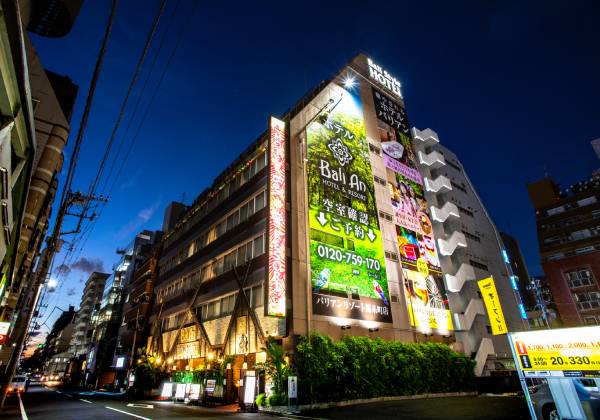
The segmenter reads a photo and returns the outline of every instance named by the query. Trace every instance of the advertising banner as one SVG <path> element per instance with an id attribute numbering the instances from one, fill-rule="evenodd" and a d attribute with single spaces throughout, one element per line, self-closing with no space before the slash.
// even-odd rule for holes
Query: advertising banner
<path id="1" fill-rule="evenodd" d="M 493 278 L 489 277 L 478 281 L 478 285 L 481 292 L 491 325 L 492 333 L 494 335 L 507 334 L 507 329 L 500 302 Z"/>
<path id="2" fill-rule="evenodd" d="M 423 180 L 417 168 L 417 163 L 409 131 L 409 124 L 404 108 L 386 95 L 373 88 L 373 97 L 377 118 L 378 131 L 386 167 L 393 172 L 393 181 L 388 180 L 394 216 L 399 251 L 404 281 L 406 301 L 412 326 L 422 330 L 436 329 L 441 334 L 453 329 L 452 321 L 444 288 L 440 263 L 436 248 L 429 208 L 424 196 Z"/>
<path id="3" fill-rule="evenodd" d="M 269 185 L 268 189 L 269 199 L 268 246 L 268 280 L 266 294 L 265 316 L 271 316 L 284 317 L 286 313 L 286 210 L 285 206 L 286 198 L 285 147 L 285 122 L 271 116 L 270 123 L 269 164 Z"/>
<path id="4" fill-rule="evenodd" d="M 432 272 L 426 274 L 418 271 L 403 269 L 405 292 L 411 325 L 419 329 L 434 329 L 440 332 L 447 332 L 453 329 L 452 320 L 447 301 L 443 292 L 443 280 L 441 275 L 436 273 Z"/>
<path id="5" fill-rule="evenodd" d="M 307 175 L 310 239 L 310 260 L 313 295 L 313 310 L 315 314 L 362 320 L 392 322 L 383 248 L 375 199 L 374 184 L 361 102 L 359 97 L 335 85 L 335 95 L 340 95 L 340 100 L 329 114 L 320 116 L 307 127 L 307 148 L 308 152 Z"/>
<path id="6" fill-rule="evenodd" d="M 509 339 L 512 346 L 515 359 L 520 366 L 525 376 L 535 376 L 542 377 L 555 376 L 578 377 L 600 377 L 600 326 L 543 330 L 509 333 Z"/>

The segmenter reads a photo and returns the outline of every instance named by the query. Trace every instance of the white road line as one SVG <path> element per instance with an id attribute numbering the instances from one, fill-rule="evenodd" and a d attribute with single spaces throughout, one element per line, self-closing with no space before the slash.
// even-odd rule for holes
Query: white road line
<path id="1" fill-rule="evenodd" d="M 138 418 L 145 420 L 152 420 L 149 418 L 143 417 L 138 415 L 121 410 L 107 406 L 105 408 L 119 412 L 125 414 Z"/>
<path id="2" fill-rule="evenodd" d="M 92 402 L 88 400 L 84 399 L 80 399 L 80 401 L 81 401 L 92 404 Z"/>
<path id="3" fill-rule="evenodd" d="M 18 392 L 18 396 L 20 407 L 21 415 L 23 420 L 28 420 L 21 397 L 21 396 Z"/>

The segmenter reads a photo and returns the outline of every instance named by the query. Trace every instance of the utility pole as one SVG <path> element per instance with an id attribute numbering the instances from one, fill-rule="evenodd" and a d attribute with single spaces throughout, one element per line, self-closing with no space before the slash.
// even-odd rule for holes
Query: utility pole
<path id="1" fill-rule="evenodd" d="M 100 50 L 98 54 L 73 150 L 60 202 L 59 210 L 52 234 L 47 240 L 47 244 L 40 257 L 36 271 L 27 290 L 21 300 L 21 304 L 17 306 L 17 317 L 10 338 L 13 347 L 13 351 L 6 367 L 5 373 L 0 380 L 0 409 L 4 406 L 8 386 L 17 368 L 31 319 L 38 302 L 42 286 L 45 282 L 54 256 L 60 249 L 62 242 L 60 238 L 63 221 L 72 205 L 78 203 L 86 204 L 82 207 L 87 210 L 90 201 L 95 198 L 89 196 L 85 196 L 80 193 L 73 194 L 71 189 L 80 150 L 89 117 L 96 88 L 116 14 L 119 0 L 112 0 L 111 10 L 105 30 Z M 79 215 L 80 219 L 75 230 L 79 233 L 83 218 L 87 218 L 87 211 L 83 211 Z"/>
<path id="2" fill-rule="evenodd" d="M 541 310 L 542 318 L 548 329 L 551 328 L 549 320 L 547 305 L 543 295 L 543 290 L 540 278 L 532 278 L 530 284 L 526 286 L 527 290 L 532 291 L 536 302 L 534 309 L 539 308 L 540 312 Z"/>
<path id="3" fill-rule="evenodd" d="M 70 213 L 71 207 L 89 206 L 90 201 L 106 201 L 107 199 L 102 197 L 98 198 L 77 193 L 67 192 L 67 199 L 64 204 L 59 210 L 52 235 L 46 240 L 46 247 L 42 252 L 37 269 L 33 275 L 30 287 L 21 301 L 20 309 L 12 331 L 11 338 L 13 349 L 5 370 L 0 390 L 0 407 L 3 407 L 7 388 L 16 371 L 24 345 L 26 335 L 29 329 L 29 325 L 38 303 L 42 288 L 46 281 L 53 258 L 60 250 L 63 242 L 60 236 L 80 232 L 82 220 L 86 218 L 93 219 L 94 215 L 88 216 L 84 213 Z M 75 230 L 66 232 L 60 232 L 66 215 L 78 216 L 79 220 Z"/>

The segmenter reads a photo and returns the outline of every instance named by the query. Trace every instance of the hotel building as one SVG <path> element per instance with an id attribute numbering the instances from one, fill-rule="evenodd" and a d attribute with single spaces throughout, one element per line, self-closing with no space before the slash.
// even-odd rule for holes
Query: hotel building
<path id="1" fill-rule="evenodd" d="M 438 152 L 420 150 L 417 142 L 428 143 L 408 123 L 399 82 L 378 64 L 361 54 L 329 81 L 322 82 L 286 113 L 269 121 L 269 129 L 259 137 L 179 216 L 175 225 L 165 229 L 154 289 L 156 298 L 150 318 L 151 332 L 147 350 L 166 360 L 172 370 L 192 370 L 222 355 L 235 355 L 229 387 L 237 381 L 241 369 L 264 357 L 260 350 L 267 335 L 277 338 L 291 355 L 298 336 L 317 331 L 337 339 L 349 334 L 412 342 L 441 341 L 483 358 L 482 366 L 497 353 L 492 344 L 480 353 L 482 337 L 488 337 L 485 317 L 477 317 L 483 308 L 472 280 L 494 275 L 509 328 L 521 323 L 515 293 L 505 291 L 509 274 L 502 260 L 499 238 L 483 207 L 477 204 L 486 247 L 479 249 L 479 243 L 453 260 L 454 251 L 467 241 L 459 226 L 434 222 L 431 206 L 444 209 L 449 198 L 436 189 L 442 164 L 425 168 L 420 160 Z M 462 263 L 471 259 L 480 264 L 476 271 L 458 270 Z M 464 287 L 448 291 L 449 275 L 457 277 Z M 477 328 L 481 330 L 471 337 L 467 331 Z M 505 334 L 498 339 L 507 343 Z"/>

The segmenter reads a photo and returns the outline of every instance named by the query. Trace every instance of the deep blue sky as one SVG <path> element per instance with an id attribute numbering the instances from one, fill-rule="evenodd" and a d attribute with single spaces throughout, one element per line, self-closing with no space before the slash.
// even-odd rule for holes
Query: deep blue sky
<path id="1" fill-rule="evenodd" d="M 600 136 L 600 5 L 597 1 L 563 1 L 363 2 L 246 2 L 219 5 L 193 0 L 181 0 L 142 103 L 145 107 L 180 30 L 191 19 L 122 176 L 80 256 L 101 263 L 106 271 L 117 261 L 116 248 L 125 245 L 140 228 L 160 228 L 164 207 L 174 199 L 190 203 L 232 159 L 264 130 L 269 114 L 281 114 L 317 82 L 330 77 L 358 52 L 365 51 L 401 81 L 412 126 L 435 129 L 444 145 L 456 152 L 498 227 L 515 235 L 520 242 L 531 272 L 540 273 L 534 217 L 525 185 L 548 173 L 564 184 L 581 179 L 600 166 L 588 142 Z M 94 176 L 159 0 L 123 0 L 119 10 L 81 156 L 74 186 L 85 190 Z M 73 120 L 69 159 L 111 0 L 87 0 L 70 34 L 58 40 L 32 36 L 43 64 L 52 71 L 68 75 L 81 87 Z M 88 267 L 80 261 L 56 293 L 51 294 L 50 309 L 78 303 Z M 170 0 L 157 37 L 159 42 L 177 0 Z M 122 140 L 126 119 L 117 141 Z M 156 42 L 147 63 L 152 62 Z"/>

